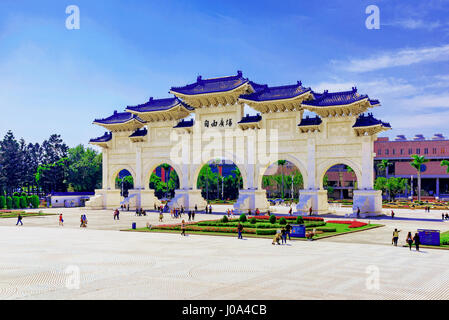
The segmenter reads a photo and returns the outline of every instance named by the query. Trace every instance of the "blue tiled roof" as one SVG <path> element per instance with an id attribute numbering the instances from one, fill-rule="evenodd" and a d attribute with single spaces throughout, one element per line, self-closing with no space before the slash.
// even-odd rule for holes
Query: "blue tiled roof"
<path id="1" fill-rule="evenodd" d="M 182 121 L 178 122 L 178 124 L 172 128 L 181 128 L 192 127 L 194 124 L 194 119 L 186 120 L 182 119 Z"/>
<path id="2" fill-rule="evenodd" d="M 257 122 L 261 121 L 262 117 L 259 113 L 257 115 L 253 116 L 251 116 L 248 114 L 244 117 L 237 123 L 250 123 Z"/>
<path id="3" fill-rule="evenodd" d="M 286 99 L 295 97 L 303 94 L 306 92 L 311 91 L 311 89 L 303 87 L 301 82 L 299 81 L 296 83 L 298 84 L 273 87 L 263 86 L 259 85 L 259 89 L 254 93 L 249 94 L 245 95 L 241 95 L 240 98 L 248 100 L 257 101 L 264 101 L 271 100 Z"/>
<path id="4" fill-rule="evenodd" d="M 147 129 L 145 128 L 141 128 L 143 129 L 138 129 L 132 133 L 129 137 L 142 137 L 147 135 Z"/>
<path id="5" fill-rule="evenodd" d="M 95 195 L 95 192 L 53 192 L 49 195 L 52 196 L 91 196 Z"/>
<path id="6" fill-rule="evenodd" d="M 360 95 L 355 87 L 350 91 L 329 93 L 326 89 L 322 94 L 313 92 L 315 99 L 313 100 L 305 101 L 302 103 L 303 105 L 318 106 L 326 106 L 341 105 L 350 104 L 357 101 L 364 99 L 369 97 L 366 95 Z M 378 102 L 377 100 L 370 100 Z"/>
<path id="7" fill-rule="evenodd" d="M 124 123 L 134 119 L 142 123 L 146 123 L 136 115 L 132 114 L 128 112 L 120 112 L 114 111 L 114 114 L 109 117 L 102 119 L 96 119 L 95 118 L 94 123 L 108 124 L 115 124 Z"/>
<path id="8" fill-rule="evenodd" d="M 138 112 L 144 112 L 161 111 L 168 110 L 180 104 L 181 104 L 187 109 L 191 111 L 195 109 L 193 108 L 177 98 L 177 97 L 168 98 L 160 99 L 154 99 L 151 96 L 148 102 L 135 106 L 129 106 L 125 109 Z"/>
<path id="9" fill-rule="evenodd" d="M 300 126 L 306 126 L 319 125 L 322 123 L 322 119 L 318 116 L 317 116 L 313 118 L 308 117 L 310 116 L 306 116 L 306 118 L 301 119 L 301 122 L 297 125 Z"/>
<path id="10" fill-rule="evenodd" d="M 379 100 L 375 99 L 368 99 L 368 100 L 372 106 L 376 106 L 380 105 L 380 104 Z"/>
<path id="11" fill-rule="evenodd" d="M 368 113 L 367 117 L 363 114 L 359 115 L 353 127 L 364 127 L 376 125 L 381 125 L 384 127 L 392 128 L 391 127 L 389 123 L 382 122 L 382 121 L 375 118 L 374 117 L 372 114 L 373 113 Z"/>
<path id="12" fill-rule="evenodd" d="M 192 95 L 208 93 L 223 92 L 232 90 L 244 84 L 249 82 L 249 80 L 243 77 L 242 72 L 238 70 L 237 75 L 233 76 L 223 77 L 218 78 L 204 79 L 199 75 L 196 82 L 185 86 L 179 87 L 172 87 L 171 90 L 173 92 L 179 93 L 187 95 Z"/>
<path id="13" fill-rule="evenodd" d="M 91 139 L 90 138 L 90 142 L 107 142 L 111 140 L 112 138 L 112 133 L 105 132 L 105 134 L 103 136 Z"/>

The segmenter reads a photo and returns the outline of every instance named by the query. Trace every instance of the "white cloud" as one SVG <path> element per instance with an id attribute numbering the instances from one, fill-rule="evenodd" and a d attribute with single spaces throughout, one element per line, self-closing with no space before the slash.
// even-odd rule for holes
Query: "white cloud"
<path id="1" fill-rule="evenodd" d="M 398 20 L 390 23 L 386 23 L 382 25 L 391 26 L 395 26 L 410 30 L 424 29 L 425 30 L 430 31 L 448 24 L 444 23 L 439 22 L 441 21 L 424 21 L 419 19 L 415 19 L 409 18 L 408 19 Z"/>
<path id="2" fill-rule="evenodd" d="M 384 52 L 367 58 L 357 59 L 350 59 L 346 61 L 331 61 L 334 65 L 343 70 L 351 72 L 364 72 L 400 66 L 407 66 L 413 64 L 425 62 L 435 62 L 449 60 L 449 43 L 447 45 L 423 48 L 402 49 L 391 52 Z"/>
<path id="3" fill-rule="evenodd" d="M 430 129 L 437 128 L 445 128 L 447 125 L 447 119 L 449 119 L 449 110 L 444 112 L 430 113 L 426 114 L 420 113 L 415 113 L 403 114 L 395 116 L 391 116 L 388 120 L 394 129 L 399 129 L 397 130 L 406 129 L 417 129 L 426 128 Z"/>

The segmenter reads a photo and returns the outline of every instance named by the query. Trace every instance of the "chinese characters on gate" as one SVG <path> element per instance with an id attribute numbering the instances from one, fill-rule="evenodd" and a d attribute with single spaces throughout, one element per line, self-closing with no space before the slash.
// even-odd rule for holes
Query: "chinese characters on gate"
<path id="1" fill-rule="evenodd" d="M 204 121 L 204 127 L 210 128 L 208 127 L 231 127 L 232 125 L 232 119 L 227 119 L 225 121 L 222 117 L 222 119 L 218 121 L 216 120 L 211 121 L 207 120 Z"/>

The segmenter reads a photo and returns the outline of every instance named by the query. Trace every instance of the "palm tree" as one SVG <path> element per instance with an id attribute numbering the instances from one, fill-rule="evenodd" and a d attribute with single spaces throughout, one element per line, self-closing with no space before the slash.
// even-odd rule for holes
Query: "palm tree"
<path id="1" fill-rule="evenodd" d="M 381 170 L 385 172 L 385 177 L 389 176 L 388 175 L 388 170 L 389 166 L 393 163 L 390 162 L 386 159 L 382 159 L 380 163 L 377 164 L 377 167 Z"/>
<path id="2" fill-rule="evenodd" d="M 282 183 L 282 190 L 281 194 L 282 196 L 282 200 L 284 197 L 284 165 L 286 164 L 286 160 L 279 160 L 278 159 L 277 164 L 281 166 Z"/>
<path id="3" fill-rule="evenodd" d="M 272 184 L 273 179 L 272 176 L 264 175 L 262 178 L 262 187 L 269 190 L 269 188 Z M 269 198 L 269 193 L 268 196 Z"/>
<path id="4" fill-rule="evenodd" d="M 410 163 L 412 167 L 413 167 L 417 170 L 418 188 L 418 201 L 421 201 L 421 173 L 422 165 L 430 160 L 428 158 L 427 160 L 424 156 L 420 156 L 415 154 L 416 155 L 412 155 L 413 161 Z"/>

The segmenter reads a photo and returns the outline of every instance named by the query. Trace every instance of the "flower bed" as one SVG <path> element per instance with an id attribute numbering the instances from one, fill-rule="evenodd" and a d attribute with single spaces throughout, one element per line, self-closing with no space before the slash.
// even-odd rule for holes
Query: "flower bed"
<path id="1" fill-rule="evenodd" d="M 320 217 L 316 217 L 304 216 L 302 217 L 304 221 L 324 221 L 324 219 Z M 270 216 L 255 216 L 257 220 L 269 220 Z M 299 217 L 297 216 L 282 216 L 287 220 L 295 220 Z M 282 217 L 278 217 L 277 215 L 277 220 L 278 220 Z"/>

